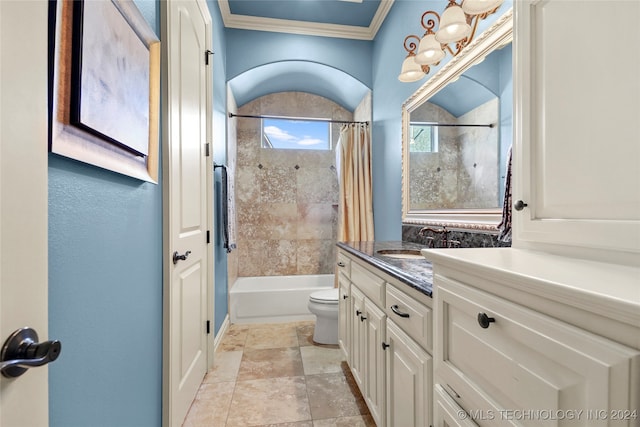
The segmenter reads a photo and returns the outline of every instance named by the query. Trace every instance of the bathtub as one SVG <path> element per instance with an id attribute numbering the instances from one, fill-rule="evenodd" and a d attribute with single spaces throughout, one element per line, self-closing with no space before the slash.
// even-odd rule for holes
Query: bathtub
<path id="1" fill-rule="evenodd" d="M 315 291 L 334 287 L 334 274 L 326 274 L 322 275 L 276 276 L 250 277 L 239 277 L 229 292 L 230 304 L 230 315 L 231 323 L 272 323 L 307 320 L 314 320 L 315 316 L 309 312 L 307 306 L 310 294 Z"/>

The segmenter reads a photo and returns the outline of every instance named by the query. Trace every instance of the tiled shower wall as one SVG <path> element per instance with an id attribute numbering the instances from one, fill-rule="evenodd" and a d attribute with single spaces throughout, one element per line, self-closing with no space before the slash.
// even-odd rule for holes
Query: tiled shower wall
<path id="1" fill-rule="evenodd" d="M 237 154 L 235 176 L 237 235 L 237 277 L 283 275 L 333 274 L 337 225 L 338 182 L 335 166 L 335 151 L 303 150 L 278 150 L 261 148 L 261 119 L 235 118 L 237 130 Z M 302 92 L 287 92 L 266 95 L 242 106 L 237 110 L 239 115 L 271 115 L 297 117 L 318 117 L 352 121 L 352 113 L 326 98 Z M 340 124 L 332 124 L 332 138 L 334 148 L 339 136 Z"/>
<path id="2" fill-rule="evenodd" d="M 498 145 L 498 128 L 438 127 L 438 153 L 410 152 L 410 189 L 411 209 L 496 208 L 500 204 Z M 429 122 L 475 124 L 498 123 L 498 99 L 496 98 L 457 118 L 445 110 L 428 102 L 411 113 L 411 120 Z"/>

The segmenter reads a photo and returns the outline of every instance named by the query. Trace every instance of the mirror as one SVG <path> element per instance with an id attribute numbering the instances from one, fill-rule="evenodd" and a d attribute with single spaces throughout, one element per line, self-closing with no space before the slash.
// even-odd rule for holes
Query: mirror
<path id="1" fill-rule="evenodd" d="M 501 218 L 508 151 L 512 141 L 512 113 L 513 99 L 511 42 L 512 38 L 512 14 L 509 10 L 493 25 L 472 42 L 463 52 L 453 58 L 404 103 L 402 110 L 403 146 L 403 222 L 407 223 L 490 230 L 495 230 Z"/>

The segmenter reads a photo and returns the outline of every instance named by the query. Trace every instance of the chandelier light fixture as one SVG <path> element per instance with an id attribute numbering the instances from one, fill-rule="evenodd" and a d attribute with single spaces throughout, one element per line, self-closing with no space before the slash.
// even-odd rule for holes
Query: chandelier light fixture
<path id="1" fill-rule="evenodd" d="M 425 31 L 422 38 L 415 35 L 408 35 L 404 41 L 404 47 L 408 54 L 403 62 L 400 74 L 397 78 L 402 82 L 416 82 L 430 72 L 430 65 L 438 65 L 448 52 L 454 57 L 460 53 L 474 38 L 477 27 L 479 21 L 496 12 L 504 0 L 462 0 L 461 6 L 454 0 L 450 0 L 441 17 L 437 12 L 429 10 L 422 15 L 421 24 Z M 452 49 L 451 44 L 455 44 Z"/>

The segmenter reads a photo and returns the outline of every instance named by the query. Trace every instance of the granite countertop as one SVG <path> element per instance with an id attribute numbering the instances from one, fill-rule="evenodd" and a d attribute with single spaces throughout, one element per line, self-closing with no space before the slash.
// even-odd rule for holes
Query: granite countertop
<path id="1" fill-rule="evenodd" d="M 431 263 L 424 258 L 412 259 L 395 258 L 379 254 L 378 251 L 393 249 L 398 250 L 420 250 L 426 248 L 426 246 L 410 242 L 396 241 L 362 241 L 358 242 L 338 242 L 337 246 L 342 249 L 399 280 L 411 287 L 425 294 L 432 298 L 432 290 L 433 276 Z"/>

